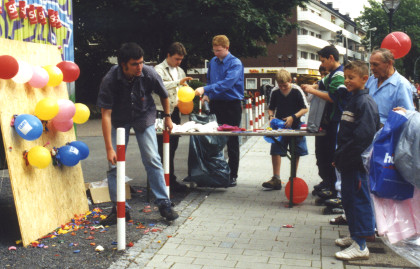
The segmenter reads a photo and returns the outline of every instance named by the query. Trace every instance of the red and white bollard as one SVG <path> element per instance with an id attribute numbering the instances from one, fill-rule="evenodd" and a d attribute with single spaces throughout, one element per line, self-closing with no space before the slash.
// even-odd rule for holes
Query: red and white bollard
<path id="1" fill-rule="evenodd" d="M 254 129 L 253 122 L 252 107 L 252 98 L 249 98 L 248 101 L 248 105 L 249 119 L 249 123 L 250 125 L 249 130 L 253 131 Z"/>
<path id="2" fill-rule="evenodd" d="M 258 97 L 255 97 L 255 129 L 259 129 L 259 118 L 258 113 L 259 115 L 258 110 Z"/>
<path id="3" fill-rule="evenodd" d="M 125 207 L 125 196 L 126 198 L 125 191 L 125 128 L 117 128 L 117 135 L 116 139 L 117 145 L 116 144 L 117 150 L 117 210 L 117 250 L 125 250 L 126 244 Z"/>
<path id="4" fill-rule="evenodd" d="M 169 143 L 170 139 L 170 135 L 168 131 L 167 130 L 163 130 L 163 162 L 164 176 L 167 194 L 169 199 L 170 191 L 169 185 L 170 175 L 170 163 L 169 159 L 170 155 L 170 147 Z"/>
<path id="5" fill-rule="evenodd" d="M 263 127 L 262 116 L 262 111 L 261 96 L 258 96 L 258 109 L 259 115 L 258 113 L 259 121 L 259 125 L 261 129 Z"/>
<path id="6" fill-rule="evenodd" d="M 266 124 L 265 123 L 265 112 L 264 114 L 265 110 L 265 97 L 263 94 L 261 97 L 261 104 L 262 114 L 261 112 L 262 116 L 262 125 Z"/>

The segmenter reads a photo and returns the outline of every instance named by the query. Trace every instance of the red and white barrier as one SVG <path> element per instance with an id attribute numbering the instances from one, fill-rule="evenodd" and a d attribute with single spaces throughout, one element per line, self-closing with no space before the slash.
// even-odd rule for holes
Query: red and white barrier
<path id="1" fill-rule="evenodd" d="M 262 114 L 261 112 L 262 116 L 262 123 L 264 126 L 265 122 L 265 112 L 264 114 L 265 110 L 265 97 L 263 94 L 261 97 L 261 104 Z"/>
<path id="2" fill-rule="evenodd" d="M 258 113 L 259 121 L 259 125 L 261 129 L 263 127 L 262 116 L 262 111 L 261 96 L 258 96 L 258 109 L 259 115 Z"/>
<path id="3" fill-rule="evenodd" d="M 126 244 L 125 207 L 125 196 L 126 198 L 125 191 L 125 128 L 117 128 L 117 135 L 116 139 L 117 145 L 116 144 L 117 150 L 117 210 L 117 244 L 118 250 L 125 250 Z"/>
<path id="4" fill-rule="evenodd" d="M 259 116 L 258 107 L 258 97 L 255 97 L 255 128 L 253 129 L 259 129 L 259 118 L 258 114 Z"/>
<path id="5" fill-rule="evenodd" d="M 169 143 L 170 139 L 170 135 L 168 131 L 164 129 L 163 134 L 163 162 L 164 176 L 167 194 L 169 199 L 170 191 L 169 183 L 170 177 L 170 157 L 170 147 Z"/>
<path id="6" fill-rule="evenodd" d="M 249 119 L 249 123 L 250 125 L 249 130 L 253 131 L 254 129 L 253 122 L 252 107 L 252 98 L 249 98 L 248 101 L 248 105 Z"/>

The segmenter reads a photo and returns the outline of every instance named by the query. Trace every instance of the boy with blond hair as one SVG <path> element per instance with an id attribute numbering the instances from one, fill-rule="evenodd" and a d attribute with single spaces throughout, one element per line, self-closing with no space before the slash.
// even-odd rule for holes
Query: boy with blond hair
<path id="1" fill-rule="evenodd" d="M 369 251 L 366 245 L 366 239 L 373 239 L 375 232 L 375 224 L 373 212 L 371 205 L 368 184 L 368 175 L 363 165 L 361 154 L 372 142 L 374 136 L 380 125 L 378 106 L 369 94 L 368 90 L 364 88 L 368 78 L 368 67 L 366 63 L 362 61 L 354 61 L 349 63 L 344 67 L 345 85 L 351 96 L 345 108 L 341 117 L 340 126 L 337 138 L 337 148 L 334 156 L 334 160 L 333 164 L 341 174 L 341 187 L 342 203 L 351 236 L 337 239 L 334 243 L 338 246 L 347 248 L 335 254 L 336 258 L 342 260 L 348 260 L 369 259 Z"/>
<path id="2" fill-rule="evenodd" d="M 284 69 L 280 69 L 276 74 L 276 79 L 278 86 L 273 89 L 270 100 L 268 113 L 270 121 L 276 118 L 285 121 L 285 128 L 300 129 L 300 119 L 308 110 L 308 105 L 304 94 L 300 87 L 295 84 L 292 84 L 292 78 L 289 72 Z M 281 156 L 282 157 L 286 156 L 287 148 L 290 144 L 290 137 L 282 137 L 281 142 L 272 143 L 270 153 L 272 157 L 273 177 L 268 181 L 263 183 L 262 186 L 269 189 L 280 190 L 282 187 L 280 177 Z M 296 160 L 296 166 L 297 168 L 300 156 L 308 155 L 305 137 L 299 137 L 296 141 L 296 155 L 298 156 Z"/>

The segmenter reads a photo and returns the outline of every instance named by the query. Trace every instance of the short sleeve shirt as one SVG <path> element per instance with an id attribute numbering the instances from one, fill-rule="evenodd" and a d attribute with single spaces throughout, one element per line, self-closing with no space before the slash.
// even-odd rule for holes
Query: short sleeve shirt
<path id="1" fill-rule="evenodd" d="M 325 89 L 328 93 L 329 97 L 334 101 L 331 103 L 327 102 L 326 109 L 326 116 L 328 121 L 332 121 L 339 122 L 341 118 L 342 113 L 350 96 L 349 92 L 347 90 L 344 85 L 344 75 L 343 66 L 341 65 L 337 69 L 333 71 L 322 79 L 320 83 L 320 88 Z"/>
<path id="2" fill-rule="evenodd" d="M 112 110 L 111 121 L 114 128 L 122 127 L 127 124 L 130 124 L 141 131 L 155 123 L 156 113 L 156 107 L 152 97 L 152 91 L 164 98 L 169 97 L 160 77 L 152 67 L 144 65 L 140 76 L 136 77 L 130 82 L 126 79 L 121 68 L 117 65 L 112 67 L 102 80 L 97 101 L 97 106 L 101 108 Z"/>
<path id="3" fill-rule="evenodd" d="M 300 87 L 296 85 L 292 85 L 292 88 L 288 95 L 285 96 L 278 87 L 274 88 L 271 95 L 270 100 L 269 109 L 275 112 L 275 117 L 278 119 L 282 119 L 296 113 L 301 110 L 308 107 L 305 96 Z M 293 121 L 292 129 L 300 129 L 300 118 L 297 119 L 299 120 Z"/>

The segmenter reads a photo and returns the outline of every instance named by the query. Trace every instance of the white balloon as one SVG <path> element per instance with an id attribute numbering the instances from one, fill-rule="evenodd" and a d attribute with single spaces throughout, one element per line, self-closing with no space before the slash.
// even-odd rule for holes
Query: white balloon
<path id="1" fill-rule="evenodd" d="M 18 60 L 19 68 L 18 72 L 12 79 L 14 82 L 19 83 L 25 83 L 32 79 L 33 73 L 33 71 L 31 65 L 24 61 L 22 61 Z"/>

